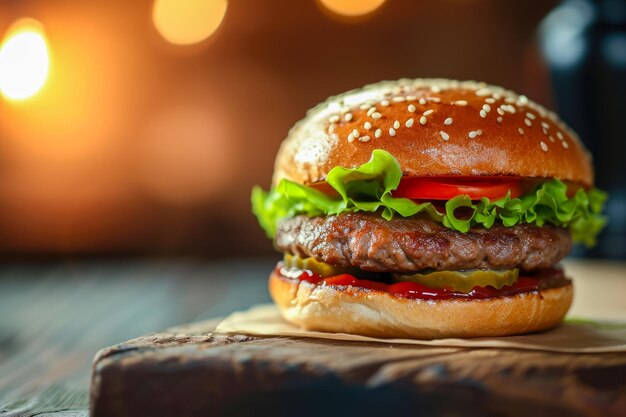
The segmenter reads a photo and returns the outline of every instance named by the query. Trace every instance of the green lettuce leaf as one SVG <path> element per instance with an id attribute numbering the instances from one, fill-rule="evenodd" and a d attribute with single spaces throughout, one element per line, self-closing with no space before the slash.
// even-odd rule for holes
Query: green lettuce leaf
<path id="1" fill-rule="evenodd" d="M 390 220 L 396 215 L 408 217 L 421 213 L 451 229 L 466 233 L 470 228 L 479 225 L 489 229 L 497 221 L 508 227 L 521 223 L 529 223 L 541 226 L 547 223 L 570 229 L 574 241 L 593 247 L 597 235 L 606 224 L 606 218 L 601 214 L 607 194 L 594 188 L 587 191 L 580 189 L 571 197 L 567 197 L 567 186 L 562 182 L 555 179 L 543 183 L 533 192 L 517 198 L 510 198 L 510 194 L 495 202 L 485 198 L 473 202 L 468 195 L 459 195 L 446 202 L 444 213 L 439 212 L 431 202 L 417 203 L 410 199 L 393 197 L 392 193 L 399 185 L 402 175 L 399 163 L 391 154 L 382 150 L 374 150 L 370 161 L 356 168 L 335 167 L 327 174 L 327 182 L 338 193 L 335 197 L 283 178 L 275 188 L 267 192 L 258 187 L 253 187 L 251 199 L 253 212 L 269 238 L 274 237 L 278 220 L 300 214 L 311 216 L 330 215 L 356 211 L 379 212 L 383 218 Z M 456 215 L 459 208 L 461 215 Z"/>

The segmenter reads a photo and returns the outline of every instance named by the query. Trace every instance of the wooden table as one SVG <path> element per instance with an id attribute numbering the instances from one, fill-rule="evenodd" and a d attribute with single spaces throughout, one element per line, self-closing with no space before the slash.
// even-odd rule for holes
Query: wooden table
<path id="1" fill-rule="evenodd" d="M 102 351 L 95 362 L 91 395 L 92 417 L 147 416 L 163 415 L 184 417 L 207 416 L 347 416 L 411 415 L 411 409 L 425 416 L 579 416 L 618 417 L 626 415 L 626 353 L 569 354 L 503 349 L 477 349 L 415 346 L 284 337 L 258 337 L 241 334 L 229 335 L 212 333 L 216 321 L 208 321 L 141 337 Z"/>
<path id="2" fill-rule="evenodd" d="M 14 264 L 0 264 L 0 416 L 17 416 L 46 415 L 78 417 L 87 415 L 91 365 L 96 352 L 103 347 L 178 324 L 211 317 L 223 316 L 237 309 L 243 309 L 252 304 L 269 301 L 264 275 L 275 265 L 275 259 L 241 260 L 219 262 L 187 261 L 97 261 Z"/>
<path id="3" fill-rule="evenodd" d="M 270 403 L 274 415 L 293 414 L 297 404 L 307 404 L 298 414 L 331 410 L 362 410 L 362 414 L 378 412 L 383 404 L 396 404 L 385 411 L 417 410 L 434 410 L 447 404 L 455 405 L 447 415 L 499 415 L 530 415 L 545 411 L 557 415 L 620 415 L 626 393 L 626 358 L 623 354 L 569 355 L 511 351 L 405 347 L 311 340 L 212 335 L 210 322 L 187 328 L 130 341 L 101 355 L 100 370 L 113 379 L 125 368 L 129 375 L 144 379 L 152 371 L 152 392 L 143 384 L 144 395 L 154 395 L 165 380 L 191 395 L 201 392 L 199 383 L 221 375 L 225 391 L 244 393 L 231 402 L 223 401 L 221 409 L 243 415 Z M 87 416 L 89 373 L 92 358 L 99 348 L 180 323 L 217 316 L 266 300 L 265 275 L 272 266 L 272 260 L 213 263 L 189 262 L 96 262 L 71 264 L 5 265 L 0 270 L 0 411 L 0 415 L 28 416 L 32 415 Z M 587 263 L 570 265 L 577 281 L 578 296 L 573 313 L 625 319 L 626 269 L 624 264 Z M 234 366 L 207 368 L 206 353 L 229 357 L 249 365 L 233 373 Z M 205 373 L 191 372 L 199 381 L 179 379 L 181 351 L 190 359 L 188 370 L 204 368 Z M 101 390 L 100 403 L 110 416 L 116 407 L 110 391 Z M 133 410 L 140 402 L 125 401 L 117 410 Z M 490 409 L 469 408 L 470 402 L 483 401 Z M 267 378 L 276 372 L 284 376 L 279 383 Z M 167 397 L 147 403 L 166 405 Z M 385 361 L 374 360 L 384 352 Z M 334 364 L 331 358 L 347 358 Z M 351 396 L 344 395 L 347 386 Z"/>

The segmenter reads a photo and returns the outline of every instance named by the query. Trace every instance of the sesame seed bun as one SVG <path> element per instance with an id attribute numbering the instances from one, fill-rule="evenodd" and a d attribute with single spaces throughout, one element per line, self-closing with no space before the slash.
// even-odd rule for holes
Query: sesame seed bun
<path id="1" fill-rule="evenodd" d="M 589 187 L 594 183 L 591 157 L 578 138 L 554 113 L 527 99 L 503 88 L 475 82 L 464 82 L 441 79 L 384 81 L 331 98 L 310 110 L 305 118 L 295 125 L 282 145 L 277 156 L 273 181 L 276 185 L 280 179 L 286 178 L 306 185 L 323 181 L 334 166 L 355 167 L 368 161 L 373 149 L 385 149 L 397 158 L 405 176 L 511 176 L 541 178 L 555 178 Z"/>
<path id="2" fill-rule="evenodd" d="M 513 335 L 544 330 L 555 326 L 561 322 L 572 302 L 573 292 L 571 284 L 560 287 L 508 296 L 470 300 L 428 300 L 399 298 L 385 292 L 350 287 L 315 285 L 305 281 L 287 280 L 272 272 L 269 281 L 269 292 L 286 320 L 309 330 L 349 333 L 388 338 L 413 338 L 426 339 L 452 337 L 481 337 Z"/>

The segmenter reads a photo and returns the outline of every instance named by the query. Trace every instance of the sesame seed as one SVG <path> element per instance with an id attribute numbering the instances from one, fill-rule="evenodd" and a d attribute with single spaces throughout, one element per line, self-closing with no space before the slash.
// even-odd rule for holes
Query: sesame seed
<path id="1" fill-rule="evenodd" d="M 358 138 L 360 135 L 357 129 L 354 129 L 352 132 L 353 136 Z"/>
<path id="2" fill-rule="evenodd" d="M 558 138 L 561 140 L 563 140 L 563 136 L 561 132 L 560 131 L 556 131 L 558 132 L 556 133 Z"/>
<path id="3" fill-rule="evenodd" d="M 547 129 L 543 128 L 542 129 L 543 134 L 547 136 L 548 134 L 548 133 Z"/>
<path id="4" fill-rule="evenodd" d="M 409 101 L 414 101 L 418 98 L 417 97 L 413 95 L 410 95 L 406 96 L 406 99 Z"/>
<path id="5" fill-rule="evenodd" d="M 367 112 L 367 116 L 371 116 L 375 111 L 376 113 L 376 109 L 375 107 L 371 107 Z"/>
<path id="6" fill-rule="evenodd" d="M 371 128 L 371 123 L 369 122 L 365 122 L 364 124 L 364 128 L 368 130 Z"/>
<path id="7" fill-rule="evenodd" d="M 363 136 L 359 137 L 359 141 L 364 142 L 368 142 L 370 139 L 370 137 L 366 135 L 367 136 Z"/>
<path id="8" fill-rule="evenodd" d="M 513 105 L 509 104 L 504 104 L 506 105 L 502 105 L 499 107 L 503 109 L 503 110 L 508 112 L 512 114 L 516 113 L 516 109 Z"/>
<path id="9" fill-rule="evenodd" d="M 511 97 L 507 97 L 505 100 L 505 102 L 511 104 L 516 102 L 516 99 L 515 99 Z"/>
<path id="10" fill-rule="evenodd" d="M 517 130 L 520 135 L 523 135 L 524 133 L 524 132 L 523 128 L 519 127 L 518 128 Z"/>
<path id="11" fill-rule="evenodd" d="M 394 136 L 396 135 L 396 130 L 393 128 L 389 128 L 389 135 L 393 137 Z"/>
<path id="12" fill-rule="evenodd" d="M 401 125 L 399 121 L 397 120 L 395 120 L 393 124 L 393 128 L 395 129 L 399 129 Z"/>
<path id="13" fill-rule="evenodd" d="M 569 148 L 569 144 L 565 141 L 562 141 L 561 143 L 564 148 L 567 149 Z"/>
<path id="14" fill-rule="evenodd" d="M 479 135 L 479 136 L 483 134 L 483 133 L 482 129 L 477 129 L 479 130 L 476 130 L 477 135 Z"/>
<path id="15" fill-rule="evenodd" d="M 549 127 L 550 127 L 548 123 L 544 121 L 542 121 L 541 124 L 544 129 L 549 129 Z"/>
<path id="16" fill-rule="evenodd" d="M 419 102 L 420 105 L 425 105 L 427 101 L 426 100 L 426 99 L 422 97 L 423 98 L 420 98 L 418 102 Z"/>
<path id="17" fill-rule="evenodd" d="M 527 126 L 530 127 L 532 126 L 532 122 L 528 119 L 526 118 L 524 121 Z"/>
<path id="18" fill-rule="evenodd" d="M 439 132 L 443 140 L 447 141 L 448 139 L 449 141 L 449 136 L 446 132 L 442 131 Z"/>
<path id="19" fill-rule="evenodd" d="M 428 110 L 424 112 L 423 111 L 423 116 L 427 116 L 433 113 L 435 111 L 431 109 L 429 110 Z"/>
<path id="20" fill-rule="evenodd" d="M 392 98 L 392 101 L 397 102 L 403 102 L 405 101 L 405 97 L 399 96 L 397 96 Z"/>
<path id="21" fill-rule="evenodd" d="M 332 116 L 328 119 L 330 123 L 335 123 L 339 121 L 339 117 L 338 115 L 334 115 Z"/>
<path id="22" fill-rule="evenodd" d="M 503 118 L 502 116 L 498 116 L 497 118 L 497 122 L 500 123 L 502 123 L 503 119 Z"/>
<path id="23" fill-rule="evenodd" d="M 482 106 L 483 110 L 485 110 L 487 112 L 491 111 L 491 106 L 489 104 L 485 104 Z"/>
<path id="24" fill-rule="evenodd" d="M 346 115 L 344 117 L 345 121 L 348 122 L 352 120 L 353 116 L 351 113 L 346 113 Z"/>
<path id="25" fill-rule="evenodd" d="M 440 93 L 441 92 L 441 88 L 435 85 L 434 85 L 430 87 L 432 92 L 436 93 Z"/>
<path id="26" fill-rule="evenodd" d="M 411 112 L 415 112 L 416 108 L 413 104 L 410 104 L 408 107 L 408 111 Z"/>
<path id="27" fill-rule="evenodd" d="M 483 109 L 481 109 L 480 112 L 480 117 L 482 118 L 486 118 L 487 114 L 487 112 Z"/>
<path id="28" fill-rule="evenodd" d="M 499 106 L 496 110 L 497 113 L 502 116 L 505 114 L 504 110 L 502 110 Z"/>
<path id="29" fill-rule="evenodd" d="M 453 119 L 449 117 L 444 120 L 444 125 L 451 125 L 453 123 Z"/>
<path id="30" fill-rule="evenodd" d="M 364 103 L 359 106 L 359 107 L 361 110 L 365 110 L 370 108 L 372 106 L 368 103 Z"/>
<path id="31" fill-rule="evenodd" d="M 338 141 L 338 135 L 336 133 L 332 133 L 330 136 L 331 139 L 336 141 L 337 139 Z"/>
<path id="32" fill-rule="evenodd" d="M 533 113 L 527 112 L 526 115 L 526 117 L 532 120 L 535 120 L 536 118 L 536 117 Z"/>
<path id="33" fill-rule="evenodd" d="M 549 136 L 549 140 L 552 142 L 555 142 L 555 140 L 553 136 Z"/>
<path id="34" fill-rule="evenodd" d="M 432 97 L 428 99 L 429 101 L 438 103 L 442 101 L 441 100 L 439 97 Z"/>
<path id="35" fill-rule="evenodd" d="M 468 135 L 469 137 L 469 138 L 473 139 L 476 138 L 477 134 L 477 132 L 475 131 L 470 131 Z"/>
<path id="36" fill-rule="evenodd" d="M 412 127 L 414 123 L 414 119 L 412 118 L 411 118 L 407 120 L 405 124 L 407 128 L 408 128 Z"/>
<path id="37" fill-rule="evenodd" d="M 489 97 L 485 99 L 485 102 L 488 103 L 492 104 L 496 102 L 496 99 L 492 97 Z"/>
<path id="38" fill-rule="evenodd" d="M 461 106 L 465 106 L 469 103 L 465 100 L 458 100 L 452 103 L 455 105 Z"/>
<path id="39" fill-rule="evenodd" d="M 380 138 L 382 134 L 382 130 L 380 128 L 376 130 L 374 134 L 375 138 Z"/>
<path id="40" fill-rule="evenodd" d="M 380 119 L 382 116 L 383 115 L 379 112 L 375 112 L 371 114 L 371 117 L 374 119 Z"/>
<path id="41" fill-rule="evenodd" d="M 492 94 L 492 92 L 490 89 L 486 88 L 482 88 L 478 90 L 477 90 L 475 94 L 478 96 L 487 96 Z"/>
<path id="42" fill-rule="evenodd" d="M 381 101 L 380 104 L 381 105 L 385 107 L 389 106 L 390 104 L 389 100 L 385 99 Z"/>
<path id="43" fill-rule="evenodd" d="M 351 132 L 348 136 L 348 142 L 352 143 L 355 140 L 353 135 Z"/>
<path id="44" fill-rule="evenodd" d="M 425 125 L 427 121 L 427 118 L 424 116 L 422 116 L 419 121 L 421 125 Z"/>
<path id="45" fill-rule="evenodd" d="M 523 105 L 527 104 L 529 100 L 528 99 L 526 96 L 522 95 L 518 97 L 518 102 Z"/>
<path id="46" fill-rule="evenodd" d="M 548 150 L 548 146 L 545 142 L 541 141 L 540 144 L 541 147 L 544 152 L 547 152 Z"/>

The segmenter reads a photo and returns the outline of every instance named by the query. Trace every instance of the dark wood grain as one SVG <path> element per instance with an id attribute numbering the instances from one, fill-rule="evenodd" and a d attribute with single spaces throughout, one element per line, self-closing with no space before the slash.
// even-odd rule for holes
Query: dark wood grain
<path id="1" fill-rule="evenodd" d="M 244 335 L 225 335 L 212 333 L 215 322 L 207 322 L 138 338 L 101 351 L 94 361 L 91 391 L 91 409 L 93 417 L 172 415 L 182 416 L 247 415 L 381 415 L 478 416 L 624 416 L 626 412 L 626 354 L 564 354 L 516 350 L 488 349 L 438 348 L 279 337 L 256 337 Z"/>
<path id="2" fill-rule="evenodd" d="M 227 314 L 255 303 L 268 301 L 265 272 L 259 277 L 259 271 L 269 271 L 276 260 L 242 260 L 213 262 L 187 260 L 110 260 L 71 262 L 49 262 L 0 264 L 0 416 L 26 417 L 56 412 L 60 416 L 87 415 L 88 393 L 91 364 L 96 352 L 103 347 L 183 322 Z"/>

